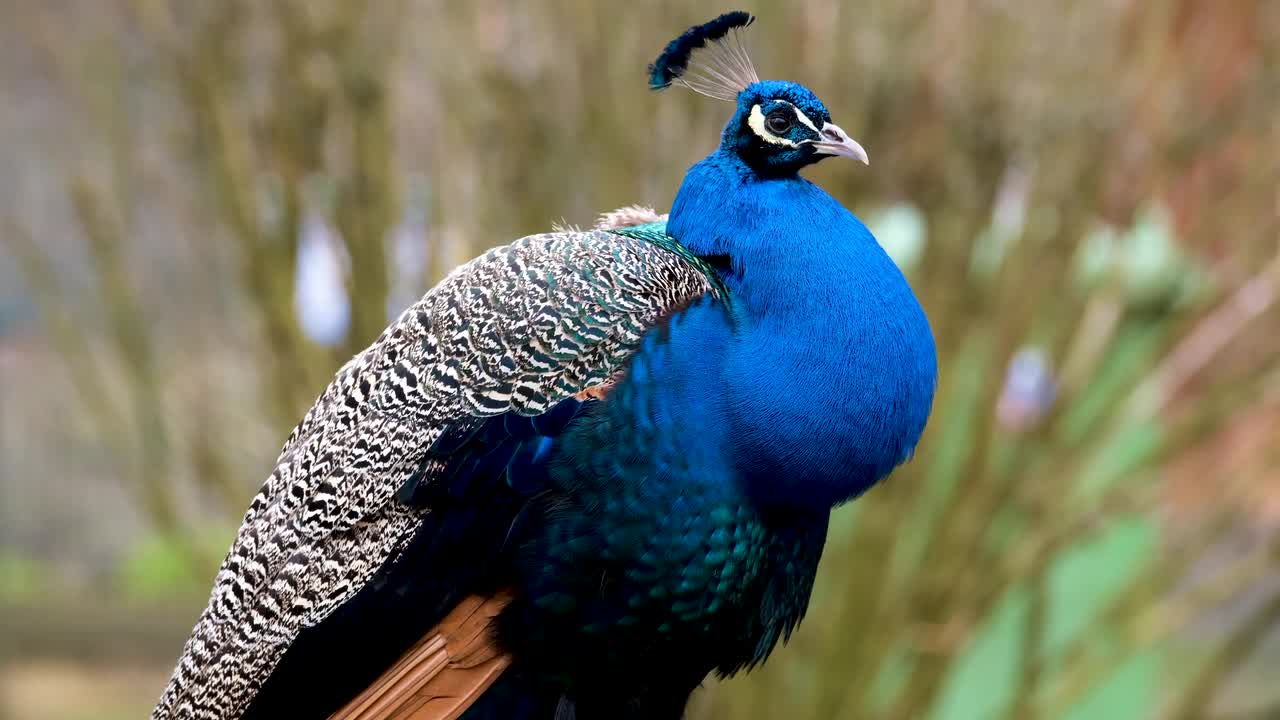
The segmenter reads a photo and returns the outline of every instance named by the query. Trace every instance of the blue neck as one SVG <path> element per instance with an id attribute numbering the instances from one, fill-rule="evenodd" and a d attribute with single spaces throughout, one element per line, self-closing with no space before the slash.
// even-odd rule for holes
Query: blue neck
<path id="1" fill-rule="evenodd" d="M 766 505 L 833 505 L 860 494 L 910 455 L 922 431 L 931 406 L 936 374 L 936 356 L 928 321 L 903 276 L 862 223 L 822 189 L 796 175 L 767 178 L 758 176 L 730 150 L 721 149 L 691 168 L 674 202 L 667 231 L 698 256 L 719 262 L 732 295 L 739 325 L 733 351 L 725 365 L 726 396 L 719 402 L 748 491 Z"/>
<path id="2" fill-rule="evenodd" d="M 668 232 L 698 256 L 730 260 L 723 274 L 737 302 L 742 302 L 755 320 L 818 321 L 828 325 L 832 314 L 844 317 L 846 327 L 858 310 L 852 303 L 887 284 L 911 295 L 900 273 L 861 222 L 821 188 L 795 174 L 762 179 L 733 153 L 722 148 L 691 168 L 675 200 L 667 226 Z M 834 299 L 846 299 L 851 305 L 829 303 Z"/>

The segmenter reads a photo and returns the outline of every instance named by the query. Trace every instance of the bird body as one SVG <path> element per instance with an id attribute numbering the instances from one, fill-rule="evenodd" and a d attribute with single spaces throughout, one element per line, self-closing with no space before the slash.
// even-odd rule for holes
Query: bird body
<path id="1" fill-rule="evenodd" d="M 342 369 L 285 443 L 274 470 L 252 502 L 214 584 L 209 603 L 193 631 L 153 718 L 324 717 L 393 659 L 469 590 L 503 541 L 514 513 L 501 490 L 485 487 L 483 470 L 459 467 L 489 419 L 543 417 L 573 395 L 610 382 L 651 327 L 674 308 L 713 289 L 704 266 L 657 242 L 594 231 L 540 234 L 491 251 L 454 271 Z M 449 507 L 429 507 L 437 488 L 450 500 Z M 522 443 L 509 443 L 503 450 L 524 449 L 534 434 L 525 431 Z M 399 598 L 430 597 L 411 610 Z M 300 697 L 293 691 L 295 679 L 314 690 Z"/>
<path id="2" fill-rule="evenodd" d="M 344 369 L 288 441 L 276 470 L 252 505 L 155 718 L 326 717 L 371 682 L 419 637 L 432 637 L 474 598 L 502 598 L 492 622 L 493 645 L 505 660 L 467 690 L 467 705 L 423 718 L 679 718 L 690 693 L 711 670 L 728 675 L 761 662 L 804 616 L 832 507 L 859 495 L 911 455 L 928 419 L 937 364 L 929 324 L 905 280 L 865 227 L 832 197 L 796 173 L 826 155 L 866 158 L 809 90 L 790 82 L 758 81 L 740 53 L 716 77 L 736 78 L 731 89 L 690 80 L 692 53 L 720 42 L 751 19 L 732 13 L 678 37 L 651 70 L 656 86 L 677 81 L 737 103 L 718 149 L 688 172 L 665 224 L 534 236 L 487 254 L 454 272 Z"/>

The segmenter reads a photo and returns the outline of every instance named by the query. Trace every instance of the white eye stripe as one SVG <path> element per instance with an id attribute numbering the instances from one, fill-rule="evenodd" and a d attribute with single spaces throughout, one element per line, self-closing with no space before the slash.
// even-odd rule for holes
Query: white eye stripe
<path id="1" fill-rule="evenodd" d="M 792 106 L 796 116 L 800 122 L 811 130 L 816 134 L 820 133 L 818 129 L 810 118 L 802 111 L 798 108 Z"/>

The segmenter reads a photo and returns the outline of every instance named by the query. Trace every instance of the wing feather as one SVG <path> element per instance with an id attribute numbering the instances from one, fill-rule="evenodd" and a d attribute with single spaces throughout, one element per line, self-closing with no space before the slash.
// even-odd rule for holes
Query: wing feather
<path id="1" fill-rule="evenodd" d="M 396 491 L 419 472 L 418 484 L 430 484 L 440 466 L 426 462 L 428 449 L 446 432 L 464 431 L 499 413 L 537 416 L 566 398 L 610 382 L 637 347 L 646 329 L 671 310 L 712 289 L 704 273 L 679 255 L 644 240 L 599 231 L 539 234 L 490 251 L 453 272 L 387 328 L 370 347 L 346 363 L 287 440 L 276 465 L 245 514 L 241 528 L 215 580 L 210 599 L 153 714 L 154 719 L 230 720 L 239 718 L 302 628 L 316 625 L 355 594 L 385 564 L 396 557 L 428 511 L 397 502 Z"/>

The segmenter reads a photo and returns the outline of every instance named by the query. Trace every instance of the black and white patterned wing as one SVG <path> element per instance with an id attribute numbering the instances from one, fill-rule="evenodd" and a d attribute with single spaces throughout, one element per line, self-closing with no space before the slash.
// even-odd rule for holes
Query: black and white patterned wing
<path id="1" fill-rule="evenodd" d="M 611 380 L 638 346 L 644 332 L 661 317 L 711 289 L 706 275 L 679 254 L 641 239 L 599 231 L 539 234 L 491 251 L 454 271 L 393 323 L 370 347 L 347 363 L 289 437 L 272 473 L 249 507 L 237 537 L 216 578 L 208 606 L 199 619 L 152 718 L 230 720 L 240 717 L 300 630 L 315 625 L 350 598 L 408 541 L 426 510 L 397 503 L 394 493 L 414 472 L 425 472 L 425 483 L 436 468 L 424 464 L 429 447 L 442 434 L 505 412 L 538 415 L 563 399 Z"/>

